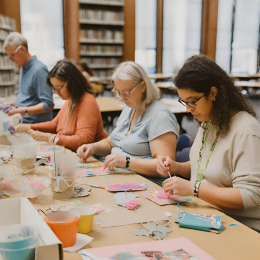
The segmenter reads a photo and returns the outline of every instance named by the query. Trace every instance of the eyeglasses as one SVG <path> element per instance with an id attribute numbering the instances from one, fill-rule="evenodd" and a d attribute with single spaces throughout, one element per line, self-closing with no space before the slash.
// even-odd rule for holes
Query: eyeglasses
<path id="1" fill-rule="evenodd" d="M 189 106 L 193 108 L 196 108 L 197 104 L 196 106 L 196 102 L 197 102 L 204 96 L 206 95 L 204 93 L 203 95 L 194 101 L 190 102 L 186 102 L 180 98 L 178 101 L 179 102 L 183 105 L 185 106 Z"/>
<path id="2" fill-rule="evenodd" d="M 61 90 L 65 85 L 66 84 L 69 82 L 67 80 L 62 86 L 58 86 L 55 88 L 52 86 L 53 89 L 59 92 L 61 91 Z"/>
<path id="3" fill-rule="evenodd" d="M 23 45 L 19 45 L 13 53 L 8 55 L 9 59 L 12 59 L 14 56 L 17 51 L 18 53 L 18 51 L 22 46 Z"/>
<path id="4" fill-rule="evenodd" d="M 143 81 L 140 82 L 129 92 L 120 92 L 113 87 L 113 89 L 111 91 L 113 95 L 117 98 L 119 98 L 121 94 L 124 99 L 129 98 L 131 94 Z"/>

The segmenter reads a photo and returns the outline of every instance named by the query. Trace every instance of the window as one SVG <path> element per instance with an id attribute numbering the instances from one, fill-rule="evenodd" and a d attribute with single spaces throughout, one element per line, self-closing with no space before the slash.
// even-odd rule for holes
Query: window
<path id="1" fill-rule="evenodd" d="M 21 26 L 21 30 L 28 42 L 29 51 L 31 55 L 36 55 L 38 59 L 42 62 L 51 70 L 57 61 L 64 58 L 64 45 L 63 22 L 63 9 L 62 0 L 46 0 L 42 1 L 36 0 L 20 0 Z"/>
<path id="2" fill-rule="evenodd" d="M 163 73 L 168 74 L 172 74 L 180 69 L 187 58 L 191 56 L 196 54 L 200 54 L 201 33 L 202 11 L 202 0 L 164 0 L 163 21 Z"/>
<path id="3" fill-rule="evenodd" d="M 217 42 L 216 51 L 216 62 L 227 71 L 233 74 L 255 74 L 257 69 L 257 63 L 259 43 L 259 20 L 260 0 L 219 0 L 218 17 Z"/>
<path id="4" fill-rule="evenodd" d="M 155 73 L 156 69 L 156 31 L 157 9 L 157 0 L 139 0 L 135 2 L 135 12 L 136 10 L 135 19 L 135 61 L 143 67 L 147 72 L 151 74 Z"/>

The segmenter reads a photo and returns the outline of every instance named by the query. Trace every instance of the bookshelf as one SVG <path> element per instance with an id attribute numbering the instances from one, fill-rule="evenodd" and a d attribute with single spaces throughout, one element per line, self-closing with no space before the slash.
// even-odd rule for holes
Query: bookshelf
<path id="1" fill-rule="evenodd" d="M 78 15 L 79 23 L 79 55 L 80 59 L 85 60 L 89 66 L 94 70 L 97 77 L 107 77 L 111 76 L 114 68 L 123 61 L 124 37 L 124 27 L 125 23 L 124 14 L 124 0 L 79 0 L 79 17 Z"/>
<path id="2" fill-rule="evenodd" d="M 0 97 L 6 97 L 12 95 L 13 93 L 14 95 L 16 82 L 15 81 L 15 70 L 13 62 L 9 60 L 9 57 L 7 56 L 3 47 L 3 44 L 5 39 L 11 32 L 15 31 L 15 20 L 6 16 L 0 14 Z"/>

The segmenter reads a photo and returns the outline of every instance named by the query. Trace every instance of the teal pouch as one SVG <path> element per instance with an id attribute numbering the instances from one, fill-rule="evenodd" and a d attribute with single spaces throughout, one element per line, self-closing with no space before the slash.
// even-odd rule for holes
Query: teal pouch
<path id="1" fill-rule="evenodd" d="M 189 228 L 199 230 L 212 232 L 216 233 L 220 233 L 226 226 L 223 225 L 222 220 L 222 216 L 214 215 L 203 215 L 193 214 L 187 213 L 180 210 L 179 204 L 179 202 L 177 206 L 180 211 L 181 211 L 178 215 L 178 217 L 175 221 L 181 227 Z M 230 224 L 227 226 L 233 226 L 238 224 Z"/>
<path id="2" fill-rule="evenodd" d="M 222 216 L 210 215 L 202 215 L 192 214 L 184 212 L 182 212 L 178 214 L 178 218 L 176 219 L 176 223 L 178 223 L 180 227 L 182 227 L 200 230 L 213 232 L 215 233 L 219 233 L 223 230 L 224 226 L 222 223 Z"/>

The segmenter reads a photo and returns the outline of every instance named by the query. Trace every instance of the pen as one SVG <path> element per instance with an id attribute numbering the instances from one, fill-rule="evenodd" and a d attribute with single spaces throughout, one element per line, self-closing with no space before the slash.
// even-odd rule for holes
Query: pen
<path id="1" fill-rule="evenodd" d="M 105 187 L 97 185 L 91 184 L 83 184 L 86 185 L 93 187 L 104 189 L 107 189 Z"/>

